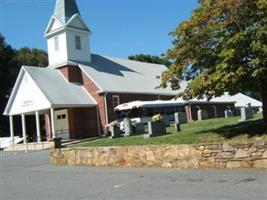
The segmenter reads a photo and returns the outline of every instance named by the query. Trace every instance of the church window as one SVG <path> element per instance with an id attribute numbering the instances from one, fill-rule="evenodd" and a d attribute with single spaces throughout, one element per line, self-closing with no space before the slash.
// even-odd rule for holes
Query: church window
<path id="1" fill-rule="evenodd" d="M 54 40 L 55 51 L 58 51 L 59 49 L 59 44 L 58 37 L 55 37 Z"/>
<path id="2" fill-rule="evenodd" d="M 113 108 L 114 108 L 120 104 L 120 100 L 118 95 L 113 95 L 112 98 Z"/>
<path id="3" fill-rule="evenodd" d="M 75 46 L 77 50 L 81 50 L 81 37 L 79 36 L 75 36 Z"/>

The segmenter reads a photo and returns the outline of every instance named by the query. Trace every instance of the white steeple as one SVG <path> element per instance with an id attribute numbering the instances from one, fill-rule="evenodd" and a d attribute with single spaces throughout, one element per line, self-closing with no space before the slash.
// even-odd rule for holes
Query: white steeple
<path id="1" fill-rule="evenodd" d="M 56 0 L 56 4 L 54 12 L 46 29 L 45 34 L 46 40 L 47 38 L 48 50 L 49 66 L 54 66 L 62 64 L 71 61 L 91 62 L 91 57 L 89 45 L 89 35 L 91 32 L 81 18 L 79 10 L 75 0 Z"/>

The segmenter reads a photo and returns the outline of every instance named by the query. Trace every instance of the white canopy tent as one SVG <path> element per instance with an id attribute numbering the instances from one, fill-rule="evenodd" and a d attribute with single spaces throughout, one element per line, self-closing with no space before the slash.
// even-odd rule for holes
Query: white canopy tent
<path id="1" fill-rule="evenodd" d="M 257 108 L 261 108 L 262 106 L 262 102 L 259 101 L 241 93 L 239 93 L 235 95 L 229 95 L 228 91 L 227 93 L 226 91 L 222 96 L 210 98 L 209 102 L 213 103 L 226 102 L 235 102 L 235 107 L 238 108 L 243 107 L 247 107 L 249 103 L 251 106 L 252 107 Z M 182 98 L 178 98 L 177 101 L 182 103 L 189 102 L 208 102 L 207 98 L 198 99 L 196 98 L 192 99 L 188 101 L 183 100 Z"/>
<path id="2" fill-rule="evenodd" d="M 124 110 L 128 110 L 136 108 L 140 108 L 151 107 L 153 106 L 154 107 L 173 106 L 178 105 L 182 105 L 183 103 L 178 102 L 175 100 L 168 100 L 170 101 L 162 100 L 157 100 L 155 101 L 135 101 L 127 103 L 121 104 L 115 107 L 115 110 L 121 111 Z"/>

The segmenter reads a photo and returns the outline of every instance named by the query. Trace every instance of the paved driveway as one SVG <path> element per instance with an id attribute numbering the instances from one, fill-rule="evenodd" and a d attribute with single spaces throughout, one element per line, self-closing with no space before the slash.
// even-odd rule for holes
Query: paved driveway
<path id="1" fill-rule="evenodd" d="M 1 180 L 0 200 L 13 199 L 25 199 L 29 200 L 46 199 L 143 199 L 213 199 L 237 199 L 260 200 L 267 199 L 267 171 L 261 170 L 192 170 L 133 168 L 134 169 L 122 168 L 105 168 L 60 166 L 50 165 L 48 159 L 49 151 L 41 151 L 28 153 L 22 152 L 13 153 L 7 152 L 0 152 Z"/>

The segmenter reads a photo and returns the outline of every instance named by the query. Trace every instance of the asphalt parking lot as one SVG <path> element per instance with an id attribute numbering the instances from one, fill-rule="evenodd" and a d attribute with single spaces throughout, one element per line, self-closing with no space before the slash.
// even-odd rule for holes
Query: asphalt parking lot
<path id="1" fill-rule="evenodd" d="M 1 185 L 0 200 L 17 199 L 33 200 L 42 199 L 123 199 L 202 199 L 208 200 L 221 199 L 246 199 L 263 200 L 267 199 L 267 170 L 190 170 L 168 169 L 144 168 L 100 168 L 81 166 L 58 166 L 49 164 L 49 151 L 27 152 L 6 152 L 0 151 L 0 167 Z"/>

